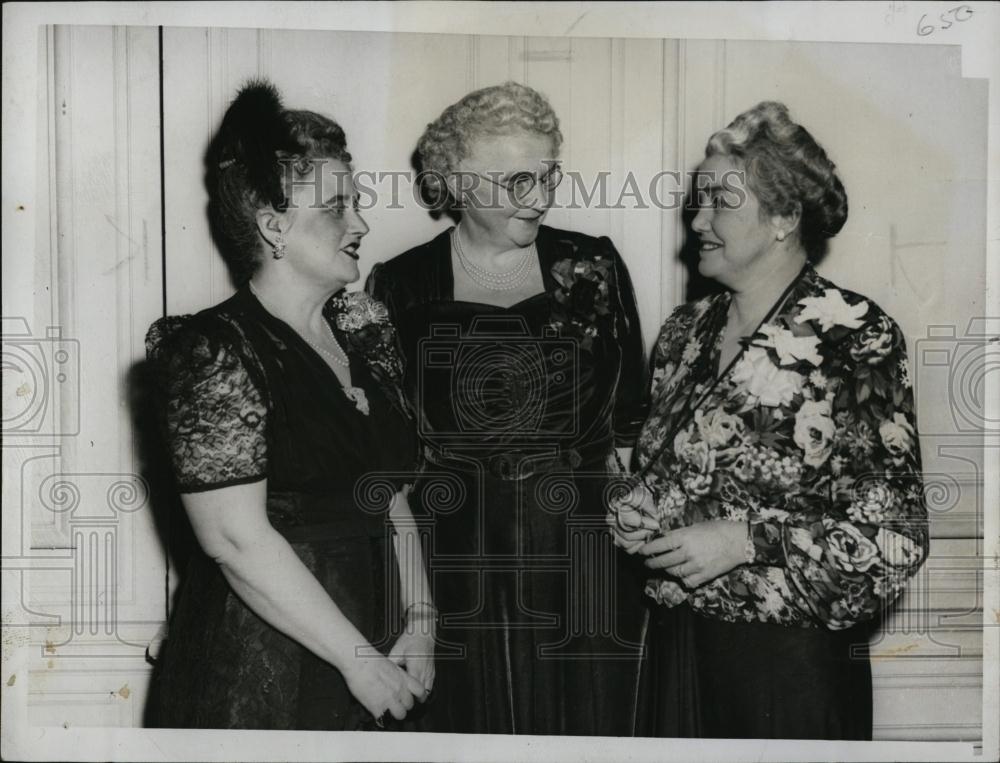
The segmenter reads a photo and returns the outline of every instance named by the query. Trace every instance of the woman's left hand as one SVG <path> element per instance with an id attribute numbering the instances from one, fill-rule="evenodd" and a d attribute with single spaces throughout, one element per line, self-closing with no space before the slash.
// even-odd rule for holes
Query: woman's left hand
<path id="1" fill-rule="evenodd" d="M 746 558 L 747 523 L 725 520 L 711 520 L 670 531 L 643 545 L 638 551 L 648 557 L 644 563 L 651 569 L 663 569 L 669 575 L 678 579 L 689 589 L 698 587 L 744 563 Z"/>
<path id="2" fill-rule="evenodd" d="M 435 676 L 434 654 L 435 642 L 433 635 L 419 624 L 415 625 L 408 623 L 406 629 L 395 642 L 388 655 L 389 660 L 404 668 L 409 675 L 421 682 L 426 692 L 422 700 L 426 700 L 433 687 Z"/>

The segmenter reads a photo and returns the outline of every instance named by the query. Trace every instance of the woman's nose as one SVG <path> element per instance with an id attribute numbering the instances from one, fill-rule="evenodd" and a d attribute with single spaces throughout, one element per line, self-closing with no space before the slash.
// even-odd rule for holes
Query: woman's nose
<path id="1" fill-rule="evenodd" d="M 699 209 L 692 222 L 692 229 L 699 233 L 705 233 L 709 230 L 712 216 L 712 208 L 708 206 L 701 206 Z"/>
<path id="2" fill-rule="evenodd" d="M 356 232 L 359 237 L 365 236 L 370 230 L 368 225 L 358 210 L 354 210 L 352 229 L 353 227 L 353 232 Z"/>
<path id="3" fill-rule="evenodd" d="M 545 210 L 550 206 L 552 191 L 548 190 L 542 182 L 536 182 L 529 192 L 522 197 L 517 203 L 523 208 Z"/>

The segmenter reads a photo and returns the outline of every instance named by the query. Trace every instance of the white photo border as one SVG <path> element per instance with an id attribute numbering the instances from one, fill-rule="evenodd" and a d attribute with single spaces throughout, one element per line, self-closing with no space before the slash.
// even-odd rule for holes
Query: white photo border
<path id="1" fill-rule="evenodd" d="M 896 43 L 961 46 L 962 76 L 989 79 L 986 316 L 1000 316 L 1000 50 L 1000 5 L 969 1 L 975 19 L 939 34 L 921 35 L 921 19 L 947 13 L 960 4 L 954 2 L 650 3 L 303 2 L 269 3 L 178 2 L 6 4 L 3 8 L 3 273 L 5 283 L 19 282 L 18 269 L 32 267 L 31 259 L 18 254 L 33 251 L 36 224 L 31 214 L 16 209 L 22 199 L 34 197 L 35 115 L 39 27 L 48 24 L 227 27 L 307 29 L 507 35 Z M 984 533 L 983 743 L 978 756 L 971 744 L 908 742 L 739 741 L 515 737 L 337 732 L 183 731 L 104 728 L 34 728 L 27 726 L 27 636 L 5 627 L 3 635 L 2 693 L 3 758 L 33 760 L 479 760 L 515 759 L 528 761 L 655 760 L 996 760 L 1000 755 L 1000 729 L 989 720 L 1000 718 L 1000 564 L 1000 524 L 996 498 L 1000 493 L 1000 447 L 987 450 L 984 491 L 986 511 Z M 4 314 L 31 314 L 30 296 L 4 290 Z M 987 388 L 986 415 L 991 422 L 1000 418 L 1000 388 Z"/>

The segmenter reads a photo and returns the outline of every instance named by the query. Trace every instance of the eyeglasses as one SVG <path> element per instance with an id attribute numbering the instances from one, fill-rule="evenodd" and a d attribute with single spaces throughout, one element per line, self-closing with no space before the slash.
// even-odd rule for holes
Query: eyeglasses
<path id="1" fill-rule="evenodd" d="M 455 174 L 464 174 L 468 172 L 507 190 L 513 199 L 519 202 L 523 202 L 538 183 L 545 191 L 553 191 L 561 182 L 563 178 L 563 173 L 559 164 L 553 163 L 552 167 L 546 173 L 539 175 L 525 171 L 517 172 L 505 181 L 499 181 L 477 172 L 466 171 Z"/>

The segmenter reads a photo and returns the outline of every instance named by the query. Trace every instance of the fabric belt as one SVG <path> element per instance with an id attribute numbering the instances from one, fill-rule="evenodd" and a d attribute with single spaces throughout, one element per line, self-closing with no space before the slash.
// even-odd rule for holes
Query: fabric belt
<path id="1" fill-rule="evenodd" d="M 506 481 L 516 481 L 523 480 L 533 475 L 565 469 L 574 469 L 580 466 L 582 459 L 578 451 L 574 449 L 566 449 L 555 452 L 534 452 L 523 450 L 485 453 L 478 455 L 468 450 L 460 452 L 450 452 L 440 448 L 426 446 L 424 452 L 426 460 L 434 465 L 453 470 L 474 473 L 484 471 L 495 478 Z"/>

